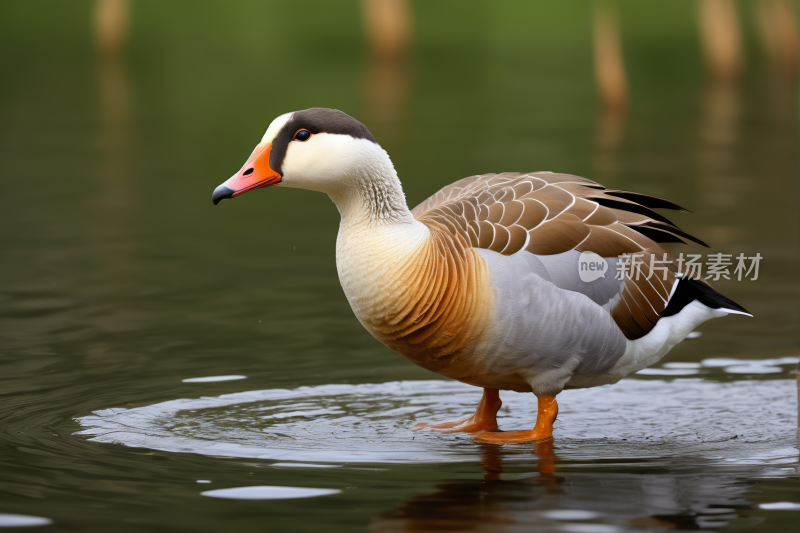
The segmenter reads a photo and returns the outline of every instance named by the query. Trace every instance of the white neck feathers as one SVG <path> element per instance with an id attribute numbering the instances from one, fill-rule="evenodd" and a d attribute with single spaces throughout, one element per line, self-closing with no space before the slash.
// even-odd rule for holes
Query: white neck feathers
<path id="1" fill-rule="evenodd" d="M 364 151 L 358 165 L 353 165 L 347 177 L 339 182 L 338 186 L 326 191 L 339 209 L 343 226 L 383 226 L 397 224 L 411 224 L 414 220 L 408 208 L 403 190 L 395 169 L 387 153 L 379 145 L 364 141 L 360 147 Z"/>

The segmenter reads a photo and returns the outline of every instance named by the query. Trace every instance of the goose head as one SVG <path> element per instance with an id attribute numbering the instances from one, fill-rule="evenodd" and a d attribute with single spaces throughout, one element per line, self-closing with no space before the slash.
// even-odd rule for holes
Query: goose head
<path id="1" fill-rule="evenodd" d="M 399 182 L 389 157 L 362 123 L 343 112 L 334 109 L 313 108 L 281 115 L 271 123 L 261 141 L 238 172 L 214 190 L 212 200 L 215 205 L 224 199 L 232 198 L 259 188 L 279 186 L 307 189 L 327 193 L 339 207 L 341 199 L 357 196 L 359 190 L 375 187 L 382 189 L 395 182 L 399 188 Z"/>

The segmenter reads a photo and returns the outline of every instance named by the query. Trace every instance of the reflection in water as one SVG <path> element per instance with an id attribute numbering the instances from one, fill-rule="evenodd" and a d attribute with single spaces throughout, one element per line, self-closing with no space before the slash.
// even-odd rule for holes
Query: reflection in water
<path id="1" fill-rule="evenodd" d="M 741 141 L 741 110 L 740 87 L 728 78 L 712 78 L 708 82 L 703 98 L 703 113 L 700 128 L 700 142 L 698 142 L 700 174 L 705 200 L 710 206 L 719 209 L 735 209 L 746 196 L 746 189 L 750 183 L 741 174 L 742 167 L 738 159 L 736 148 Z M 734 239 L 736 235 L 724 234 L 718 234 L 708 237 L 717 245 L 723 245 Z"/>
<path id="2" fill-rule="evenodd" d="M 93 239 L 110 240 L 121 243 L 130 236 L 135 213 L 136 188 L 131 170 L 131 122 L 132 112 L 130 83 L 125 63 L 124 52 L 129 22 L 129 0 L 94 0 L 94 25 L 97 75 L 100 97 L 100 123 L 97 131 L 100 154 L 95 173 L 97 181 L 91 188 L 90 203 L 95 218 L 104 222 L 92 225 L 89 231 Z M 114 278 L 120 280 L 129 279 L 131 265 L 135 263 L 129 247 L 119 246 L 114 250 L 104 255 L 99 266 Z M 105 357 L 105 349 L 101 346 L 94 346 L 88 351 L 91 361 Z"/>
<path id="3" fill-rule="evenodd" d="M 736 148 L 741 141 L 741 94 L 740 81 L 743 67 L 741 37 L 735 3 L 731 0 L 701 0 L 698 4 L 698 20 L 707 73 L 706 87 L 703 96 L 703 111 L 698 145 L 698 158 L 703 195 L 710 206 L 718 210 L 735 209 L 745 196 L 747 181 L 742 175 Z M 723 246 L 743 237 L 731 233 L 730 228 L 716 228 L 715 233 L 708 238 L 718 246 Z"/>
<path id="4" fill-rule="evenodd" d="M 555 464 L 558 458 L 555 453 L 554 439 L 550 438 L 543 441 L 531 445 L 532 450 L 537 459 L 536 468 L 538 475 L 538 481 L 545 485 L 549 486 L 562 479 L 555 475 Z M 494 481 L 501 480 L 501 475 L 503 472 L 502 453 L 502 447 L 495 445 L 483 444 L 482 465 L 484 472 L 484 480 L 489 481 Z"/>
<path id="5" fill-rule="evenodd" d="M 700 3 L 699 18 L 708 74 L 702 102 L 702 113 L 697 146 L 701 185 L 704 202 L 717 212 L 744 212 L 755 202 L 760 190 L 778 189 L 785 186 L 771 169 L 775 157 L 775 145 L 769 147 L 756 168 L 748 168 L 745 158 L 745 145 L 759 145 L 759 141 L 744 125 L 745 117 L 753 114 L 755 105 L 745 109 L 742 81 L 744 66 L 739 23 L 735 3 L 729 0 L 704 0 Z M 758 107 L 770 106 L 779 123 L 786 123 L 797 112 L 794 101 L 797 45 L 797 34 L 791 6 L 780 0 L 763 0 L 753 5 L 759 15 L 761 33 L 773 72 L 768 87 L 771 95 L 758 101 Z M 784 222 L 764 224 L 756 217 L 749 216 L 747 225 L 737 227 L 717 225 L 704 231 L 709 241 L 717 246 L 728 247 L 728 253 L 734 251 L 731 247 L 753 239 L 756 233 L 780 231 L 796 227 L 795 223 Z M 790 195 L 782 199 L 787 205 L 773 208 L 775 213 L 797 213 L 796 196 Z M 753 181 L 753 173 L 760 177 Z"/>
<path id="6" fill-rule="evenodd" d="M 557 485 L 565 480 L 555 475 L 555 462 L 557 458 L 554 451 L 553 439 L 531 445 L 525 445 L 525 449 L 531 449 L 536 459 L 536 476 L 520 481 L 503 481 L 501 477 L 503 470 L 503 447 L 489 444 L 482 445 L 481 463 L 484 473 L 484 481 L 462 481 L 439 484 L 435 493 L 416 496 L 389 511 L 374 516 L 368 531 L 375 533 L 414 531 L 516 531 L 516 526 L 530 522 L 549 527 L 559 522 L 539 515 L 538 520 L 518 520 L 516 516 L 520 502 L 528 499 L 532 502 L 543 495 L 557 492 Z"/>
<path id="7" fill-rule="evenodd" d="M 380 138 L 390 142 L 399 136 L 399 120 L 406 115 L 405 109 L 411 86 L 411 69 L 407 52 L 411 38 L 411 12 L 407 0 L 362 0 L 362 9 L 364 22 L 370 45 L 370 55 L 364 78 L 364 112 L 365 120 Z"/>
<path id="8" fill-rule="evenodd" d="M 752 467 L 733 470 L 709 466 L 704 476 L 696 472 L 703 467 L 694 460 L 668 465 L 639 461 L 608 460 L 601 462 L 569 461 L 563 472 L 556 473 L 558 447 L 550 440 L 529 447 L 536 459 L 534 475 L 532 465 L 506 453 L 499 446 L 484 446 L 482 464 L 485 473 L 483 481 L 455 481 L 438 484 L 434 493 L 415 496 L 392 509 L 374 516 L 369 531 L 373 533 L 444 531 L 572 531 L 613 532 L 622 527 L 663 529 L 733 526 L 752 526 L 764 520 L 739 511 L 752 506 L 746 496 L 761 470 Z M 508 474 L 503 473 L 503 459 L 509 462 Z"/>

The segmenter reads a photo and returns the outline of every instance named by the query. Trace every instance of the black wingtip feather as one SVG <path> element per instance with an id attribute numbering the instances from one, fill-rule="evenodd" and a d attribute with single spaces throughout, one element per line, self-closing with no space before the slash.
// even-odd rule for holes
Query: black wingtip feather
<path id="1" fill-rule="evenodd" d="M 688 304 L 696 300 L 710 308 L 715 309 L 726 309 L 743 313 L 752 316 L 752 314 L 743 307 L 718 292 L 702 281 L 687 277 L 679 279 L 677 288 L 663 311 L 659 313 L 661 317 L 673 316 L 679 313 Z"/>
<path id="2" fill-rule="evenodd" d="M 642 224 L 625 224 L 630 228 L 635 230 L 658 243 L 674 242 L 686 244 L 683 240 L 678 239 L 675 235 L 704 246 L 709 247 L 706 243 L 682 230 L 665 217 L 650 210 L 654 208 L 663 208 L 688 211 L 677 205 L 664 199 L 627 191 L 606 191 L 605 195 L 612 195 L 629 201 L 616 200 L 608 197 L 592 197 L 591 199 L 599 204 L 609 208 L 640 214 L 650 218 L 655 222 L 649 221 Z"/>
<path id="3" fill-rule="evenodd" d="M 648 223 L 634 225 L 627 226 L 658 242 L 677 242 L 685 244 L 685 242 L 679 239 L 675 240 L 662 237 L 658 237 L 666 240 L 658 240 L 649 234 L 658 235 L 652 231 L 660 232 L 662 236 L 664 232 L 674 236 L 676 235 L 690 241 L 708 248 L 708 244 L 701 240 L 673 225 L 664 225 L 653 222 L 646 222 Z"/>
<path id="4" fill-rule="evenodd" d="M 632 201 L 651 209 L 667 209 L 683 211 L 690 211 L 674 203 L 662 198 L 624 190 L 607 190 L 604 194 L 617 197 Z"/>
<path id="5" fill-rule="evenodd" d="M 639 204 L 620 201 L 605 197 L 592 197 L 591 200 L 599 204 L 609 208 L 636 213 L 669 225 L 674 226 L 674 224 L 667 218 L 659 214 L 654 212 L 647 207 Z"/>
<path id="6" fill-rule="evenodd" d="M 686 244 L 685 241 L 672 233 L 644 225 L 629 225 L 628 227 L 636 231 L 657 243 L 673 243 Z"/>

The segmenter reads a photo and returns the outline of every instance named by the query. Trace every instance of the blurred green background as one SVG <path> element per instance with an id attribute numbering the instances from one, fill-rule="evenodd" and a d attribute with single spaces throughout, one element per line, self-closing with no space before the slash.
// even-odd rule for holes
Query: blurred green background
<path id="1" fill-rule="evenodd" d="M 0 435 L 0 511 L 45 516 L 70 529 L 121 528 L 120 515 L 150 516 L 153 528 L 175 523 L 163 505 L 175 505 L 175 512 L 198 512 L 193 528 L 219 528 L 224 515 L 200 512 L 196 492 L 176 488 L 176 471 L 237 471 L 230 461 L 157 454 L 133 460 L 128 449 L 85 442 L 72 419 L 98 409 L 134 406 L 181 397 L 260 388 L 438 378 L 402 360 L 369 336 L 355 320 L 339 287 L 333 258 L 339 213 L 325 195 L 290 189 L 262 191 L 213 207 L 210 193 L 241 166 L 273 117 L 310 106 L 339 108 L 365 123 L 394 160 L 412 207 L 451 181 L 486 172 L 550 170 L 581 175 L 610 186 L 666 197 L 695 212 L 670 215 L 682 228 L 708 242 L 713 252 L 764 256 L 758 281 L 719 281 L 714 287 L 755 313 L 755 320 L 733 317 L 703 325 L 704 337 L 676 348 L 666 361 L 698 361 L 711 356 L 758 359 L 798 353 L 798 247 L 797 2 L 778 0 L 727 2 L 628 0 L 616 2 L 480 1 L 273 1 L 25 0 L 0 3 L 0 173 L 4 186 L 0 202 Z M 360 510 L 324 515 L 344 531 L 364 526 L 373 512 L 390 507 L 402 496 L 392 493 Z M 214 384 L 200 392 L 180 379 L 217 374 L 245 374 L 248 381 Z M 319 522 L 312 516 L 294 528 L 312 531 Z M 234 523 L 241 529 L 259 527 L 246 515 Z M 156 457 L 170 461 L 171 468 L 148 466 Z"/>

